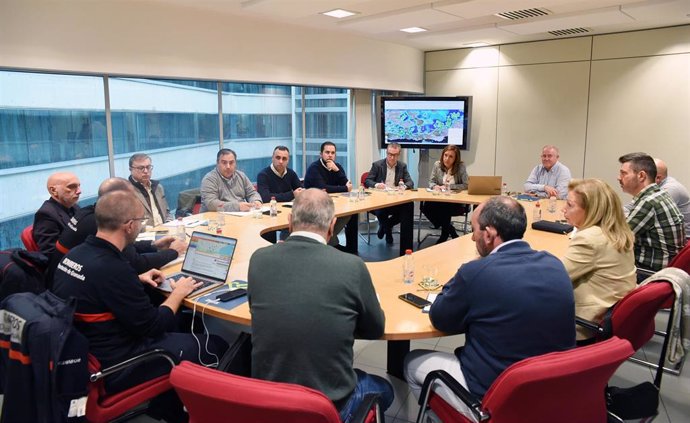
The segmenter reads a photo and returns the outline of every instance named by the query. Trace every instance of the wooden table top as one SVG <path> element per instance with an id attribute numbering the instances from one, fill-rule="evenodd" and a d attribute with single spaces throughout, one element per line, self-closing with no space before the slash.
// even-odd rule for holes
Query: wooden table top
<path id="1" fill-rule="evenodd" d="M 427 338 L 445 335 L 432 327 L 427 314 L 397 298 L 400 294 L 411 292 L 424 298 L 428 294 L 417 285 L 423 276 L 428 265 L 437 268 L 437 278 L 442 284 L 450 280 L 462 264 L 479 257 L 471 233 L 458 238 L 414 252 L 415 264 L 415 285 L 405 285 L 402 281 L 402 257 L 380 262 L 366 262 L 386 317 L 385 333 L 382 339 L 393 340 L 405 340 Z M 226 215 L 223 235 L 239 239 L 227 281 L 246 280 L 250 256 L 258 249 L 272 244 L 262 238 L 259 234 L 287 228 L 289 209 L 279 203 L 279 215 L 275 217 L 264 216 L 260 219 L 244 216 Z M 392 195 L 379 190 L 370 190 L 364 201 L 351 202 L 347 196 L 332 194 L 337 215 L 348 215 L 413 201 L 437 201 L 472 204 L 478 204 L 491 197 L 484 195 L 470 195 L 465 191 L 448 195 L 436 195 L 425 190 L 407 191 L 402 195 L 396 193 Z M 534 203 L 522 202 L 528 216 L 528 228 L 524 238 L 535 250 L 546 250 L 562 258 L 570 241 L 566 235 L 535 231 L 530 228 Z M 204 312 L 222 319 L 249 326 L 251 322 L 249 306 L 245 303 L 229 311 L 210 305 L 204 306 Z M 545 200 L 542 204 L 543 219 L 548 220 L 562 219 L 562 200 L 556 213 L 547 213 Z M 189 217 L 195 219 L 215 219 L 215 211 Z M 165 268 L 165 274 L 179 271 L 181 264 Z M 200 226 L 193 229 L 200 231 L 208 230 L 208 226 Z M 185 305 L 192 308 L 193 302 L 187 299 Z"/>

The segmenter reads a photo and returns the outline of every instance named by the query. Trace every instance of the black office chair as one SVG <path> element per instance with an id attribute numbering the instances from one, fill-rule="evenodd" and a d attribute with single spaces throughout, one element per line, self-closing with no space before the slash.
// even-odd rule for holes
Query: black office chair
<path id="1" fill-rule="evenodd" d="M 434 233 L 430 232 L 425 234 L 423 238 L 421 236 L 421 230 L 424 225 L 429 229 L 440 229 L 437 227 L 433 226 L 429 220 L 423 215 L 424 202 L 423 201 L 419 203 L 419 212 L 417 222 L 417 237 L 418 249 L 426 239 L 430 237 L 440 237 L 440 233 Z M 464 216 L 464 222 L 457 222 L 451 219 L 451 223 L 455 228 L 456 230 L 464 234 L 471 232 L 471 226 L 469 219 L 470 214 L 474 208 L 474 206 L 467 205 L 463 212 L 453 217 Z"/>

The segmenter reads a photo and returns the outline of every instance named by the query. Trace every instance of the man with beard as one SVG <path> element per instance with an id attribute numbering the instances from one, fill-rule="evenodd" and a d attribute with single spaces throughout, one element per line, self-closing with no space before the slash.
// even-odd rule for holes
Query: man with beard
<path id="1" fill-rule="evenodd" d="M 482 397 L 501 372 L 514 363 L 526 358 L 551 352 L 566 350 L 575 347 L 574 295 L 571 282 L 561 261 L 547 252 L 533 250 L 522 238 L 526 228 L 527 219 L 522 205 L 510 197 L 498 196 L 480 205 L 472 214 L 473 239 L 481 258 L 462 265 L 454 277 L 445 286 L 432 305 L 429 315 L 434 327 L 449 334 L 466 333 L 465 345 L 456 349 L 454 354 L 439 351 L 415 350 L 409 353 L 405 361 L 405 377 L 418 398 L 425 378 L 429 372 L 439 369 L 445 370 L 477 397 Z M 436 392 L 463 414 L 473 419 L 473 413 L 447 388 L 438 385 Z"/>

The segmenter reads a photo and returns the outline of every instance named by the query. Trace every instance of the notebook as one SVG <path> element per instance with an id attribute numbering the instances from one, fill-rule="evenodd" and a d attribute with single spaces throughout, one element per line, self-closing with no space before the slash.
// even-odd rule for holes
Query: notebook
<path id="1" fill-rule="evenodd" d="M 181 278 L 190 276 L 203 284 L 187 296 L 194 296 L 218 287 L 224 284 L 228 275 L 231 263 L 237 244 L 237 239 L 215 234 L 194 231 L 192 235 L 186 252 L 181 271 L 170 276 L 157 288 L 168 293 L 172 291 L 170 280 L 177 280 Z"/>
<path id="2" fill-rule="evenodd" d="M 501 195 L 502 180 L 502 176 L 469 176 L 468 189 L 468 194 L 473 195 Z"/>

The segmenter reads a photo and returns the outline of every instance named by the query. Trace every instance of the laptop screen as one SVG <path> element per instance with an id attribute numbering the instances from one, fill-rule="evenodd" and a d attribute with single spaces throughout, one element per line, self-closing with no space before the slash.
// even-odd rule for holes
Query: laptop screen
<path id="1" fill-rule="evenodd" d="M 194 231 L 192 235 L 182 267 L 182 272 L 195 274 L 223 281 L 227 278 L 232 259 L 237 243 L 236 239 L 214 234 L 199 232 Z"/>

